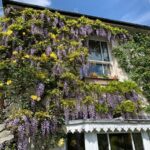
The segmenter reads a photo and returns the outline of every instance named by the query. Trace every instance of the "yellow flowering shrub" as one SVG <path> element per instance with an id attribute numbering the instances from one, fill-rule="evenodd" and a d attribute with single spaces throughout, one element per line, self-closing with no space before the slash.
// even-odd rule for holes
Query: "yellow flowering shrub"
<path id="1" fill-rule="evenodd" d="M 60 138 L 57 144 L 59 148 L 60 147 L 64 146 L 64 139 L 62 137 L 61 140 Z"/>
<path id="2" fill-rule="evenodd" d="M 42 99 L 36 95 L 31 95 L 31 99 L 35 101 L 40 101 Z"/>
<path id="3" fill-rule="evenodd" d="M 51 58 L 55 60 L 57 60 L 57 56 L 53 51 L 50 55 Z"/>
<path id="4" fill-rule="evenodd" d="M 6 84 L 8 85 L 12 84 L 12 80 L 7 80 Z"/>

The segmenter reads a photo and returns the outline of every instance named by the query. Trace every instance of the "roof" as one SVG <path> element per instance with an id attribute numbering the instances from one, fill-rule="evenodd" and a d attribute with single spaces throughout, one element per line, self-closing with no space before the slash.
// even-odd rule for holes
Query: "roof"
<path id="1" fill-rule="evenodd" d="M 88 120 L 72 120 L 74 121 L 70 121 L 67 123 L 66 124 L 67 133 L 72 133 L 77 132 L 81 133 L 82 132 L 93 132 L 93 131 L 105 133 L 103 132 L 135 132 L 146 131 L 150 130 L 150 120 L 145 121 L 135 120 L 125 120 L 127 121 L 119 120 L 102 120 L 98 121 Z"/>
<path id="2" fill-rule="evenodd" d="M 20 6 L 24 7 L 28 7 L 38 9 L 44 10 L 42 9 L 48 9 L 53 12 L 57 12 L 56 11 L 64 15 L 72 16 L 75 17 L 79 17 L 84 16 L 88 18 L 96 20 L 96 19 L 100 19 L 100 20 L 105 22 L 106 23 L 111 23 L 113 24 L 126 26 L 131 27 L 138 28 L 146 30 L 150 30 L 150 26 L 138 24 L 127 22 L 115 20 L 109 19 L 106 18 L 93 16 L 79 13 L 64 11 L 65 10 L 54 9 L 46 7 L 39 6 L 37 5 L 29 4 L 21 2 L 17 2 L 13 0 L 3 0 L 3 3 L 5 7 L 8 4 Z"/>

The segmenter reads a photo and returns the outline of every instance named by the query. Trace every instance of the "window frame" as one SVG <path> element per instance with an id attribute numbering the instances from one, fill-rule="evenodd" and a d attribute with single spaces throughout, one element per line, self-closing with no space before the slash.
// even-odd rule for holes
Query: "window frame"
<path id="1" fill-rule="evenodd" d="M 101 76 L 105 75 L 108 76 L 108 77 L 112 75 L 112 69 L 113 65 L 111 64 L 113 64 L 112 59 L 112 48 L 111 43 L 107 40 L 103 38 L 99 38 L 94 36 L 93 37 L 89 37 L 87 40 L 88 44 L 88 50 L 90 50 L 89 43 L 90 40 L 97 41 L 99 41 L 101 45 L 101 42 L 105 42 L 107 45 L 109 60 L 110 61 L 106 61 L 94 60 L 90 60 L 88 57 L 88 62 L 91 64 L 108 65 L 109 67 L 110 74 L 104 74 L 104 66 L 102 67 L 103 69 L 103 74 L 99 74 L 100 76 L 103 75 Z"/>
<path id="2" fill-rule="evenodd" d="M 140 133 L 141 135 L 141 140 L 142 138 L 142 133 L 140 132 L 120 132 L 122 133 L 118 132 L 109 132 L 105 133 L 99 133 L 101 134 L 105 134 L 107 136 L 108 150 L 111 150 L 111 146 L 110 137 L 109 135 L 114 134 L 130 134 L 131 141 L 132 149 L 132 150 L 136 150 L 135 146 L 135 142 L 133 138 L 133 134 L 136 133 Z M 144 150 L 144 144 L 142 139 L 142 144 Z M 97 142 L 98 142 L 98 132 L 97 134 Z M 98 144 L 98 143 L 97 143 L 97 144 Z"/>

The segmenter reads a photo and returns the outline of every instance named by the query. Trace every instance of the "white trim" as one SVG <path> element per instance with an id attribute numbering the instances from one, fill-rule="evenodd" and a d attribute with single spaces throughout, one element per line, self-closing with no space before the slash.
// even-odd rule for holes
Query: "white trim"
<path id="1" fill-rule="evenodd" d="M 132 133 L 130 133 L 130 134 L 132 145 L 133 150 L 137 150 L 135 148 L 135 146 Z"/>
<path id="2" fill-rule="evenodd" d="M 93 132 L 94 133 L 85 133 L 84 138 L 85 136 L 85 150 L 99 150 L 98 147 L 98 145 L 97 134 Z"/>
<path id="3" fill-rule="evenodd" d="M 94 60 L 90 60 L 89 58 L 88 62 L 90 62 L 92 64 L 101 64 L 108 65 L 112 65 L 110 61 L 104 61 Z"/>
<path id="4" fill-rule="evenodd" d="M 144 150 L 150 150 L 150 141 L 148 133 L 143 131 L 144 132 L 141 132 L 143 143 Z"/>
<path id="5" fill-rule="evenodd" d="M 80 133 L 80 132 L 84 131 L 85 132 L 92 132 L 94 131 L 106 133 L 109 132 L 114 132 L 112 133 L 119 132 L 137 132 L 150 130 L 150 122 L 138 122 L 134 121 L 129 122 L 123 121 L 111 121 L 113 122 L 107 121 L 89 121 L 79 120 L 77 121 L 69 121 L 66 126 L 67 130 L 67 132 L 71 132 L 72 133 L 76 132 L 76 131 Z"/>
<path id="6" fill-rule="evenodd" d="M 107 136 L 108 146 L 108 150 L 111 150 L 111 147 L 109 135 L 107 132 Z"/>

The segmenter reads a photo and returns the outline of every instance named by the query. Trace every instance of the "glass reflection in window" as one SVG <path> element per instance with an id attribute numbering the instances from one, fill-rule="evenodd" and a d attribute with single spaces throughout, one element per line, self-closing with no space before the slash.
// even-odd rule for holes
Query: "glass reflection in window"
<path id="1" fill-rule="evenodd" d="M 130 133 L 125 133 L 127 134 L 110 134 L 109 136 L 110 140 L 111 150 L 133 150 L 132 147 L 132 145 Z"/>
<path id="2" fill-rule="evenodd" d="M 68 133 L 67 138 L 67 150 L 85 150 L 84 137 L 84 133 L 77 133 L 71 134 L 73 133 Z"/>

